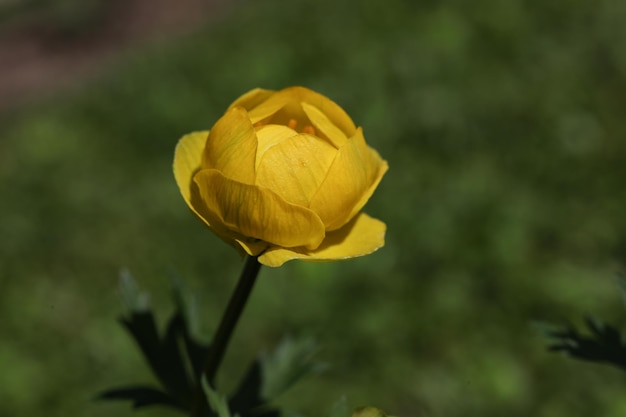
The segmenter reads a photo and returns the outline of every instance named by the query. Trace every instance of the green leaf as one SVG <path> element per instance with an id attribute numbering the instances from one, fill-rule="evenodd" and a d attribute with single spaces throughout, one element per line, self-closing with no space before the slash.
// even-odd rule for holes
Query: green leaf
<path id="1" fill-rule="evenodd" d="M 198 306 L 197 297 L 190 292 L 180 277 L 176 274 L 172 273 L 171 275 L 172 297 L 174 301 L 176 309 L 182 316 L 186 325 L 188 332 L 195 337 L 199 337 L 199 330 L 201 326 L 200 320 L 200 316 L 198 313 Z"/>
<path id="2" fill-rule="evenodd" d="M 133 386 L 131 387 L 119 388 L 106 391 L 98 395 L 96 399 L 105 400 L 131 400 L 134 408 L 136 409 L 154 405 L 163 405 L 179 409 L 184 409 L 177 401 L 167 394 L 158 389 L 144 386 Z"/>
<path id="3" fill-rule="evenodd" d="M 230 406 L 234 411 L 242 413 L 247 410 L 255 408 L 265 403 L 266 401 L 261 394 L 262 382 L 261 367 L 258 360 L 251 365 L 243 379 L 229 401 Z"/>
<path id="4" fill-rule="evenodd" d="M 601 321 L 590 317 L 585 317 L 586 324 L 591 334 L 587 335 L 581 334 L 577 328 L 570 324 L 568 324 L 558 327 L 548 333 L 548 337 L 554 341 L 548 348 L 551 351 L 564 352 L 575 358 L 587 361 L 608 363 L 619 367 L 626 371 L 626 339 L 622 333 L 616 328 Z"/>
<path id="5" fill-rule="evenodd" d="M 177 340 L 177 336 L 181 333 L 184 324 L 178 316 L 173 317 L 168 326 L 165 336 L 160 338 L 152 312 L 148 311 L 141 313 L 135 312 L 128 318 L 121 319 L 123 324 L 134 338 L 153 372 L 167 392 L 183 404 L 189 403 L 193 390 L 192 385 L 187 375 Z"/>
<path id="6" fill-rule="evenodd" d="M 216 413 L 218 417 L 232 417 L 226 398 L 218 393 L 214 390 L 210 386 L 205 378 L 203 378 L 202 385 L 207 398 L 210 408 Z M 236 413 L 234 417 L 239 417 Z"/>
<path id="7" fill-rule="evenodd" d="M 273 353 L 261 355 L 261 365 L 263 381 L 262 393 L 262 397 L 266 399 L 273 399 L 296 383 L 300 379 L 310 374 L 320 372 L 327 367 L 323 364 L 312 361 L 312 357 L 317 350 L 317 346 L 313 339 L 294 339 L 286 337 Z"/>
<path id="8" fill-rule="evenodd" d="M 200 381 L 202 374 L 204 363 L 208 354 L 210 344 L 201 340 L 200 336 L 200 323 L 198 311 L 197 298 L 192 294 L 188 290 L 182 279 L 175 273 L 171 274 L 172 295 L 176 308 L 175 314 L 183 323 L 181 334 L 183 340 L 186 353 L 196 381 Z"/>
<path id="9" fill-rule="evenodd" d="M 263 384 L 260 360 L 256 360 L 250 367 L 234 394 L 230 397 L 229 404 L 230 408 L 233 412 L 238 414 L 243 417 L 277 417 L 281 415 L 280 411 L 273 407 L 268 405 L 268 399 L 264 398 L 261 393 Z"/>
<path id="10" fill-rule="evenodd" d="M 125 270 L 120 273 L 120 285 L 122 297 L 129 311 L 120 321 L 133 337 L 154 374 L 163 388 L 166 395 L 181 408 L 190 408 L 195 392 L 195 381 L 199 381 L 199 376 L 208 347 L 194 339 L 190 334 L 186 318 L 191 317 L 189 305 L 183 295 L 182 284 L 175 285 L 174 296 L 178 307 L 169 321 L 164 334 L 159 333 L 154 316 L 148 305 L 148 295 L 140 290 L 130 273 Z M 151 392 L 144 390 L 129 391 L 124 389 L 107 391 L 111 393 L 129 395 L 126 399 L 136 400 L 132 395 L 143 395 Z M 106 399 L 114 398 L 109 395 L 101 398 Z M 123 399 L 123 396 L 118 396 L 117 399 Z"/>

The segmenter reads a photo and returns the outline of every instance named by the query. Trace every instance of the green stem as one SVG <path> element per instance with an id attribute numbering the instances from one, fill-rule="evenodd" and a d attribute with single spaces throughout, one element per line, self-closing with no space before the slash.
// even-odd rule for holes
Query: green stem
<path id="1" fill-rule="evenodd" d="M 209 385 L 214 388 L 215 377 L 235 327 L 239 319 L 248 299 L 257 277 L 261 266 L 256 257 L 248 256 L 236 287 L 225 311 L 210 347 L 204 367 L 204 375 Z M 192 416 L 203 417 L 206 404 L 206 400 L 202 387 L 202 382 L 199 381 L 198 392 L 194 409 Z"/>

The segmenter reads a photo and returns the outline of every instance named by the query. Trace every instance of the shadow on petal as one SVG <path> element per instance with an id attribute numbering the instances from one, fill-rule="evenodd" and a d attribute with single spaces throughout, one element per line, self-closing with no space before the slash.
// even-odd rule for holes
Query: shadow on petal
<path id="1" fill-rule="evenodd" d="M 340 260 L 363 256 L 371 253 L 384 246 L 386 224 L 361 212 L 343 227 L 335 231 L 327 233 L 326 237 L 318 248 L 310 251 L 303 248 L 288 248 L 271 247 L 259 257 L 259 262 L 268 266 L 277 267 L 290 260 L 297 259 L 308 261 L 320 262 Z"/>

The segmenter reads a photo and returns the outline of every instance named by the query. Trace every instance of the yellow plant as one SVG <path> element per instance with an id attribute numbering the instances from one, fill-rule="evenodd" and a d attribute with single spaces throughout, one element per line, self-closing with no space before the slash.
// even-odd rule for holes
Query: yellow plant
<path id="1" fill-rule="evenodd" d="M 255 89 L 239 97 L 209 131 L 194 132 L 183 136 L 176 147 L 174 162 L 175 179 L 188 206 L 218 236 L 242 252 L 258 257 L 259 263 L 276 267 L 291 259 L 318 261 L 345 259 L 369 254 L 384 245 L 386 224 L 361 212 L 387 170 L 388 165 L 377 152 L 366 144 L 361 127 L 356 126 L 343 109 L 325 96 L 303 87 L 291 87 L 278 91 Z"/>

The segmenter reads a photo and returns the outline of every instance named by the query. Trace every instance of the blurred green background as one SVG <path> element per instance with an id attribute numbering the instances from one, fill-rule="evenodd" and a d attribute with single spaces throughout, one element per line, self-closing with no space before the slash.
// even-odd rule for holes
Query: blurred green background
<path id="1" fill-rule="evenodd" d="M 0 115 L 0 416 L 175 416 L 173 412 L 148 410 L 132 414 L 128 403 L 94 403 L 91 398 L 104 388 L 152 380 L 130 339 L 114 320 L 123 312 L 117 291 L 118 270 L 126 266 L 149 293 L 163 321 L 171 310 L 168 276 L 175 270 L 199 296 L 207 335 L 214 329 L 242 265 L 238 256 L 198 222 L 181 199 L 170 170 L 177 138 L 190 131 L 209 128 L 234 98 L 255 86 L 276 89 L 291 85 L 306 85 L 336 100 L 364 130 L 367 141 L 389 161 L 390 169 L 365 211 L 387 222 L 387 246 L 369 257 L 340 263 L 314 264 L 292 262 L 279 269 L 264 269 L 234 338 L 220 380 L 227 389 L 259 350 L 274 347 L 283 335 L 315 335 L 323 347 L 318 358 L 332 365 L 327 373 L 305 380 L 278 401 L 305 416 L 323 416 L 344 393 L 352 405 L 372 404 L 400 417 L 626 416 L 626 382 L 622 373 L 609 367 L 574 362 L 545 351 L 546 341 L 532 329 L 532 321 L 575 319 L 588 312 L 622 324 L 625 310 L 613 280 L 626 254 L 626 24 L 626 3 L 620 0 L 432 1 L 266 0 L 242 2 L 194 33 L 132 50 L 80 89 L 6 111 Z"/>

